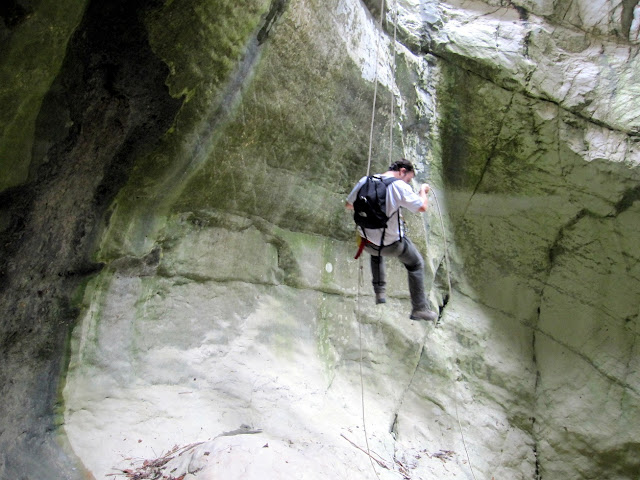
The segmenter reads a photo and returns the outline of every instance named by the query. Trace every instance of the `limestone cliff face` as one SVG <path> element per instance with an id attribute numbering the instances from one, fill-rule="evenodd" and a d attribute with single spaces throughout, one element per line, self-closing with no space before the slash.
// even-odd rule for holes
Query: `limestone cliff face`
<path id="1" fill-rule="evenodd" d="M 167 1 L 74 2 L 75 14 L 48 14 L 65 3 L 44 1 L 36 4 L 18 1 L 3 9 L 2 106 L 1 241 L 2 337 L 0 478 L 98 478 L 181 445 L 163 472 L 189 478 L 375 478 L 395 478 L 636 479 L 640 466 L 640 290 L 640 98 L 638 40 L 640 9 L 636 2 L 498 2 L 389 0 L 381 13 L 379 1 L 335 0 Z M 377 172 L 402 155 L 419 165 L 418 178 L 434 186 L 430 211 L 424 217 L 407 215 L 411 237 L 425 255 L 430 300 L 442 315 L 437 325 L 410 321 L 405 273 L 390 261 L 389 303 L 375 307 L 372 300 L 367 262 L 354 261 L 353 223 L 343 207 L 344 197 L 366 169 L 375 81 L 377 85 L 371 169 Z"/>

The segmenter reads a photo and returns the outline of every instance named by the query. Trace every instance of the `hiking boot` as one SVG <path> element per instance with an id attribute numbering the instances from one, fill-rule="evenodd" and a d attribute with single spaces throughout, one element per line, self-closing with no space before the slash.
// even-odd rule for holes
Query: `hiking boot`
<path id="1" fill-rule="evenodd" d="M 438 314 L 435 312 L 430 310 L 426 309 L 412 311 L 411 316 L 410 314 L 410 319 L 414 320 L 435 321 L 438 319 Z"/>
<path id="2" fill-rule="evenodd" d="M 386 299 L 385 294 L 384 292 L 380 292 L 375 294 L 376 300 L 376 304 L 382 304 L 386 303 Z"/>

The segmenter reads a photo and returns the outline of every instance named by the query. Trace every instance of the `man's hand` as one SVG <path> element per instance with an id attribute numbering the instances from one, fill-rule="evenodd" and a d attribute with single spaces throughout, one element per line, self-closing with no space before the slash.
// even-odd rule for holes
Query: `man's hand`
<path id="1" fill-rule="evenodd" d="M 348 202 L 346 202 L 345 207 L 348 210 L 352 210 L 354 209 L 353 204 L 352 204 Z"/>
<path id="2" fill-rule="evenodd" d="M 420 206 L 419 212 L 424 212 L 427 210 L 428 206 L 428 193 L 430 190 L 430 188 L 428 184 L 424 183 L 425 184 L 422 184 L 419 191 L 419 195 L 423 201 L 423 204 L 421 208 Z"/>

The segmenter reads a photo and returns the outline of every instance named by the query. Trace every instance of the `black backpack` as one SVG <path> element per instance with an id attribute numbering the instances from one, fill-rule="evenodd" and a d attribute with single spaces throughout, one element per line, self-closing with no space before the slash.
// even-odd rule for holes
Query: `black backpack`
<path id="1" fill-rule="evenodd" d="M 365 182 L 358 192 L 355 200 L 353 204 L 354 210 L 354 220 L 357 225 L 363 228 L 372 229 L 386 229 L 387 223 L 389 219 L 386 214 L 386 200 L 387 186 L 399 179 L 392 177 L 368 176 Z"/>

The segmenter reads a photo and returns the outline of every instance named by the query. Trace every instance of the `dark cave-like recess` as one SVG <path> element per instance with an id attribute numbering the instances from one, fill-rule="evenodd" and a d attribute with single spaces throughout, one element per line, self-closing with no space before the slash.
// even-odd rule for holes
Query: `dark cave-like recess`
<path id="1" fill-rule="evenodd" d="M 136 159 L 152 148 L 171 126 L 182 100 L 171 97 L 165 84 L 169 69 L 152 52 L 143 20 L 146 13 L 161 4 L 152 0 L 91 1 L 81 22 L 69 43 L 63 66 L 43 103 L 37 120 L 34 145 L 28 182 L 0 193 L 0 206 L 2 210 L 0 267 L 1 327 L 0 415 L 3 419 L 0 435 L 0 478 L 37 480 L 83 478 L 82 469 L 54 441 L 57 425 L 56 416 L 61 374 L 64 370 L 69 333 L 78 316 L 72 297 L 89 277 L 101 268 L 91 260 L 96 240 L 106 219 L 110 203 L 127 179 Z M 28 11 L 15 2 L 9 2 L 0 11 L 7 27 L 23 20 Z"/>

